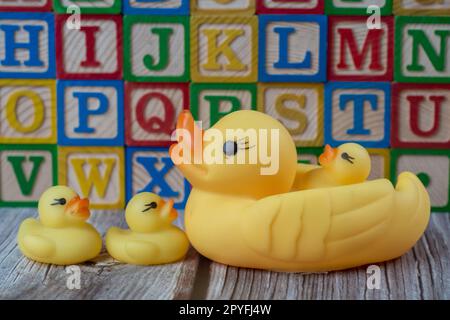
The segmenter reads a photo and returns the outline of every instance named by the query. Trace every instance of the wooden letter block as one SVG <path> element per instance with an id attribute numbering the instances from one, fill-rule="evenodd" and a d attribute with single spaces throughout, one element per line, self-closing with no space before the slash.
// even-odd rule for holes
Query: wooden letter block
<path id="1" fill-rule="evenodd" d="M 60 80 L 57 85 L 58 99 L 57 107 L 58 113 L 58 144 L 63 145 L 88 145 L 111 146 L 120 146 L 124 144 L 124 137 L 123 92 L 123 82 L 116 80 L 93 81 L 71 80 Z"/>
<path id="2" fill-rule="evenodd" d="M 167 146 L 171 144 L 171 134 L 175 129 L 178 116 L 184 109 L 189 109 L 189 93 L 188 84 L 162 84 L 126 83 L 125 112 L 125 126 L 126 144 L 130 146 Z"/>
<path id="3" fill-rule="evenodd" d="M 92 209 L 122 209 L 124 206 L 125 193 L 124 158 L 124 147 L 58 147 L 59 184 L 67 185 L 73 188 L 80 196 L 89 198 Z"/>
<path id="4" fill-rule="evenodd" d="M 323 84 L 287 84 L 260 84 L 258 90 L 258 110 L 267 114 L 279 120 L 288 130 L 297 146 L 323 146 L 323 113 L 324 108 L 323 95 Z"/>
<path id="5" fill-rule="evenodd" d="M 191 20 L 191 42 L 192 46 L 191 63 L 191 76 L 193 81 L 200 82 L 232 82 L 237 83 L 257 81 L 257 27 L 258 21 L 256 17 L 235 17 L 217 16 L 213 17 L 203 16 L 194 16 Z"/>
<path id="6" fill-rule="evenodd" d="M 124 4 L 124 14 L 139 15 L 189 15 L 189 0 L 123 0 Z"/>
<path id="7" fill-rule="evenodd" d="M 371 161 L 371 172 L 367 180 L 385 179 L 390 179 L 390 149 L 368 149 Z"/>
<path id="8" fill-rule="evenodd" d="M 169 17 L 147 16 L 125 16 L 124 21 L 124 71 L 125 79 L 130 81 L 161 82 L 185 82 L 189 81 L 189 21 L 187 17 Z"/>
<path id="9" fill-rule="evenodd" d="M 55 11 L 58 13 L 71 13 L 70 10 L 73 5 L 77 6 L 82 14 L 113 14 L 121 12 L 122 0 L 53 0 Z"/>
<path id="10" fill-rule="evenodd" d="M 430 150 L 408 149 L 395 149 L 391 151 L 392 165 L 392 181 L 394 182 L 399 174 L 404 171 L 409 171 L 414 173 L 418 176 L 425 186 L 430 196 L 431 204 L 433 212 L 450 212 L 450 150 Z"/>
<path id="11" fill-rule="evenodd" d="M 25 11 L 26 12 L 37 12 L 52 11 L 52 0 L 0 0 L 0 11 L 11 12 Z"/>
<path id="12" fill-rule="evenodd" d="M 367 29 L 367 17 L 331 17 L 329 20 L 330 29 L 329 46 L 329 79 L 340 81 L 392 81 L 393 77 L 394 33 L 393 17 L 385 17 L 381 19 L 381 29 Z"/>
<path id="13" fill-rule="evenodd" d="M 375 6 L 380 8 L 380 15 L 392 15 L 392 8 L 394 0 L 325 0 L 325 10 L 326 14 L 331 15 L 370 15 L 367 9 L 371 6 Z"/>
<path id="14" fill-rule="evenodd" d="M 450 85 L 393 84 L 392 113 L 392 147 L 421 148 L 441 148 L 450 149 Z"/>
<path id="15" fill-rule="evenodd" d="M 255 12 L 255 0 L 191 0 L 191 11 L 193 15 L 198 14 L 216 14 L 245 15 L 253 15 Z"/>
<path id="16" fill-rule="evenodd" d="M 0 80 L 0 143 L 7 143 L 11 144 L 20 143 L 38 144 L 47 143 L 56 143 L 56 93 L 54 80 Z"/>
<path id="17" fill-rule="evenodd" d="M 191 84 L 191 112 L 196 120 L 202 121 L 202 128 L 205 129 L 209 128 L 224 116 L 232 112 L 240 110 L 249 110 L 256 109 L 257 91 L 255 84 Z"/>
<path id="18" fill-rule="evenodd" d="M 55 65 L 54 24 L 54 16 L 50 13 L 6 13 L 0 12 L 0 78 L 55 78 Z"/>
<path id="19" fill-rule="evenodd" d="M 267 0 L 257 0 L 257 12 L 260 14 L 323 14 L 324 10 L 324 2 L 329 0 Z"/>
<path id="20" fill-rule="evenodd" d="M 389 146 L 390 140 L 390 104 L 391 94 L 390 83 L 378 82 L 371 83 L 363 82 L 331 82 L 326 85 L 325 90 L 325 143 L 335 146 L 347 142 L 356 142 L 368 148 L 385 148 Z"/>
<path id="21" fill-rule="evenodd" d="M 398 82 L 441 83 L 450 83 L 450 17 L 406 17 L 400 16 L 396 18 L 396 37 L 395 62 L 395 80 Z"/>
<path id="22" fill-rule="evenodd" d="M 394 3 L 394 11 L 395 15 L 408 15 L 431 16 L 439 16 L 441 15 L 446 16 L 450 16 L 450 1 L 446 0 L 395 0 Z"/>
<path id="23" fill-rule="evenodd" d="M 127 148 L 127 160 L 126 164 L 127 172 L 126 174 L 127 196 L 128 201 L 134 195 L 140 192 L 153 192 L 158 194 L 166 200 L 173 199 L 175 204 L 174 208 L 184 210 L 186 202 L 190 192 L 190 185 L 178 169 L 174 165 L 169 156 L 167 148 L 136 148 Z"/>
<path id="24" fill-rule="evenodd" d="M 323 147 L 304 147 L 300 148 L 297 148 L 297 158 L 299 163 L 315 165 L 318 165 L 318 160 L 319 156 L 323 153 Z"/>
<path id="25" fill-rule="evenodd" d="M 327 33 L 327 17 L 320 15 L 263 15 L 259 17 L 259 80 L 263 82 L 326 82 L 326 70 L 327 60 L 326 55 Z"/>
<path id="26" fill-rule="evenodd" d="M 48 145 L 0 145 L 0 206 L 16 207 L 35 207 L 42 193 L 48 188 L 57 184 L 57 171 L 56 146 Z"/>

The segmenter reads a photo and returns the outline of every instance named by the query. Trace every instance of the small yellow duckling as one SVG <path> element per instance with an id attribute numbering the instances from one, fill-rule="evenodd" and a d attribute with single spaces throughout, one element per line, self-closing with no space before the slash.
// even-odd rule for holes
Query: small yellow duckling
<path id="1" fill-rule="evenodd" d="M 184 257 L 189 247 L 189 242 L 184 232 L 171 223 L 177 218 L 177 213 L 173 206 L 173 201 L 164 202 L 158 195 L 147 192 L 136 194 L 128 203 L 125 212 L 125 217 L 127 224 L 131 228 L 126 230 L 115 227 L 110 228 L 107 233 L 105 238 L 107 250 L 112 257 L 120 261 L 131 264 L 142 265 L 149 265 L 162 264 L 174 262 Z"/>
<path id="2" fill-rule="evenodd" d="M 95 257 L 100 253 L 102 245 L 102 240 L 100 235 L 94 227 L 85 221 L 90 217 L 89 199 L 81 199 L 71 188 L 64 186 L 55 186 L 46 190 L 42 195 L 38 203 L 39 220 L 31 218 L 24 220 L 19 227 L 18 238 L 18 245 L 20 250 L 26 257 L 39 262 L 61 265 L 68 265 L 80 263 L 91 259 Z"/>

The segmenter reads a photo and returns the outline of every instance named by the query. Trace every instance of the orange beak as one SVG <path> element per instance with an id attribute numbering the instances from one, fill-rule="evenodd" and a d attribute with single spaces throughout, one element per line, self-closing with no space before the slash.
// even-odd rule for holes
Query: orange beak
<path id="1" fill-rule="evenodd" d="M 323 166 L 326 165 L 330 164 L 336 157 L 338 152 L 336 148 L 332 148 L 330 145 L 326 145 L 324 151 L 319 157 L 319 164 Z"/>
<path id="2" fill-rule="evenodd" d="M 183 110 L 179 116 L 177 122 L 176 129 L 184 130 L 184 134 L 177 137 L 178 143 L 183 143 L 183 137 L 187 134 L 189 135 L 190 145 L 191 159 L 194 159 L 194 153 L 200 152 L 199 155 L 202 156 L 202 151 L 203 137 L 204 131 L 200 128 L 196 126 L 195 121 L 192 115 L 189 110 Z M 175 147 L 175 144 L 172 144 L 169 150 L 169 155 L 172 157 L 173 148 Z"/>
<path id="3" fill-rule="evenodd" d="M 174 220 L 176 219 L 178 215 L 176 210 L 174 209 L 173 208 L 174 202 L 171 198 L 170 200 L 168 200 L 161 211 L 162 216 L 166 216 L 172 220 Z"/>
<path id="4" fill-rule="evenodd" d="M 86 220 L 88 219 L 90 215 L 89 206 L 89 201 L 87 198 L 81 199 L 78 195 L 70 200 L 66 207 L 65 212 L 71 215 L 81 219 Z"/>

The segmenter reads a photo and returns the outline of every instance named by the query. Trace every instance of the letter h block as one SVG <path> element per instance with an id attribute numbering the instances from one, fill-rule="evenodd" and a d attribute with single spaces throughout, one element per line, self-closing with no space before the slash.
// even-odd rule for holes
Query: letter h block
<path id="1" fill-rule="evenodd" d="M 329 0 L 271 0 L 270 0 L 262 0 L 257 2 L 257 10 L 258 14 L 323 14 L 324 10 L 324 2 Z"/>
<path id="2" fill-rule="evenodd" d="M 124 14 L 131 15 L 151 15 L 189 15 L 189 0 L 123 0 Z"/>
<path id="3" fill-rule="evenodd" d="M 395 15 L 402 15 L 435 16 L 439 16 L 441 15 L 446 16 L 450 16 L 450 2 L 445 0 L 395 0 L 394 3 L 394 11 Z"/>
<path id="4" fill-rule="evenodd" d="M 27 12 L 37 12 L 52 11 L 52 0 L 12 0 L 14 1 L 8 0 L 0 0 L 0 11 L 9 12 L 18 12 L 22 11 Z"/>
<path id="5" fill-rule="evenodd" d="M 393 4 L 394 0 L 325 0 L 325 13 L 328 15 L 369 15 L 374 13 L 374 11 L 369 11 L 368 8 L 370 7 L 377 8 L 375 12 L 379 12 L 381 15 L 387 16 L 392 14 Z M 396 3 L 399 0 L 395 0 Z"/>
<path id="6" fill-rule="evenodd" d="M 80 1 L 72 0 L 53 0 L 54 8 L 56 12 L 61 14 L 70 13 L 74 13 L 73 9 L 72 9 L 75 4 L 82 14 L 113 14 L 120 13 L 122 5 L 122 0 L 78 0 Z"/>

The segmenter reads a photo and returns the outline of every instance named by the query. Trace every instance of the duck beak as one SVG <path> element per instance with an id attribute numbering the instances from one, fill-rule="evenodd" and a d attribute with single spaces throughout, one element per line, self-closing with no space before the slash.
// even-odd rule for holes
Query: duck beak
<path id="1" fill-rule="evenodd" d="M 161 210 L 160 214 L 161 214 L 162 217 L 167 217 L 171 219 L 171 220 L 175 220 L 176 219 L 178 215 L 176 210 L 174 208 L 173 210 L 174 201 L 171 199 L 167 201 Z"/>
<path id="2" fill-rule="evenodd" d="M 78 195 L 70 200 L 66 207 L 65 212 L 75 217 L 79 218 L 83 220 L 87 220 L 88 219 L 90 215 L 89 206 L 89 201 L 87 198 L 81 199 Z"/>
<path id="3" fill-rule="evenodd" d="M 325 147 L 324 151 L 319 157 L 319 163 L 321 166 L 325 166 L 330 164 L 336 157 L 338 152 L 337 149 L 338 148 L 333 148 L 329 145 L 327 144 Z"/>
<path id="4" fill-rule="evenodd" d="M 196 159 L 201 159 L 202 156 L 203 138 L 204 131 L 196 125 L 193 117 L 189 110 L 183 110 L 179 116 L 176 127 L 177 131 L 177 140 L 179 144 L 186 143 L 190 154 L 191 163 Z M 175 161 L 174 157 L 181 156 L 174 152 L 176 144 L 172 144 L 169 150 L 169 154 L 172 159 L 175 163 L 179 163 L 179 161 Z M 185 157 L 182 153 L 181 155 L 185 160 Z"/>

